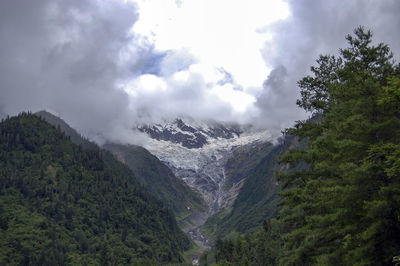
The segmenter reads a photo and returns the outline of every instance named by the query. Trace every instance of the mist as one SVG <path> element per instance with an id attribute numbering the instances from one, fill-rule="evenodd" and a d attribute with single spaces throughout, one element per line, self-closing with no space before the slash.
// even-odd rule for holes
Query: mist
<path id="1" fill-rule="evenodd" d="M 374 34 L 373 40 L 375 44 L 383 42 L 389 45 L 397 58 L 399 57 L 400 39 L 397 33 L 400 25 L 400 2 L 395 0 L 381 1 L 340 1 L 330 0 L 326 1 L 306 0 L 299 1 L 293 0 L 289 2 L 291 16 L 286 20 L 273 25 L 263 30 L 273 32 L 274 36 L 272 40 L 266 43 L 262 51 L 264 59 L 273 69 L 263 84 L 263 90 L 257 97 L 256 105 L 261 112 L 259 117 L 253 122 L 262 127 L 270 128 L 277 137 L 280 130 L 293 125 L 295 120 L 300 120 L 308 118 L 309 114 L 298 108 L 295 103 L 301 95 L 296 83 L 303 77 L 310 74 L 310 67 L 316 64 L 315 62 L 319 55 L 339 55 L 339 49 L 347 47 L 346 35 L 351 34 L 357 27 L 362 26 L 366 29 L 370 29 Z"/>
<path id="2" fill-rule="evenodd" d="M 233 66 L 215 65 L 206 64 L 201 54 L 206 52 L 188 48 L 160 49 L 155 40 L 135 31 L 135 24 L 140 20 L 141 10 L 136 3 L 127 1 L 85 0 L 54 1 L 6 0 L 0 2 L 0 116 L 14 115 L 22 111 L 32 111 L 47 110 L 59 116 L 85 136 L 101 144 L 105 141 L 139 143 L 144 140 L 131 132 L 137 123 L 149 123 L 181 116 L 189 116 L 199 119 L 253 124 L 268 129 L 278 138 L 282 129 L 292 125 L 297 119 L 305 119 L 310 115 L 297 108 L 295 103 L 299 93 L 296 82 L 308 73 L 319 54 L 338 54 L 338 49 L 346 46 L 345 35 L 350 33 L 361 24 L 374 32 L 374 41 L 387 43 L 397 57 L 400 46 L 398 31 L 400 24 L 400 2 L 395 0 L 375 1 L 319 1 L 307 0 L 287 2 L 290 13 L 288 17 L 256 30 L 259 34 L 267 36 L 261 49 L 257 52 L 269 71 L 265 71 L 265 81 L 255 85 L 239 76 Z M 236 64 L 241 65 L 242 55 L 231 54 Z M 219 36 L 215 32 L 205 43 L 214 41 Z M 245 22 L 245 17 L 237 16 L 238 25 Z M 252 72 L 252 65 L 243 67 Z"/>

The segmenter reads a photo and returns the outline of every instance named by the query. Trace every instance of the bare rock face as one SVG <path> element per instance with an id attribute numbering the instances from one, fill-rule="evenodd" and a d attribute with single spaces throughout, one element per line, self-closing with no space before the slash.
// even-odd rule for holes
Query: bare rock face
<path id="1" fill-rule="evenodd" d="M 138 129 L 142 132 L 148 135 L 150 139 L 144 147 L 170 167 L 176 176 L 184 181 L 191 187 L 200 192 L 208 206 L 207 217 L 213 214 L 224 208 L 229 207 L 233 202 L 240 188 L 240 180 L 234 184 L 227 186 L 225 170 L 228 160 L 233 154 L 236 149 L 255 145 L 266 142 L 270 139 L 270 134 L 264 130 L 255 130 L 250 127 L 241 127 L 237 125 L 224 124 L 213 122 L 201 122 L 190 119 L 177 119 L 169 123 L 140 126 Z"/>
<path id="2" fill-rule="evenodd" d="M 159 124 L 138 126 L 138 130 L 147 134 L 153 139 L 166 141 L 177 144 L 180 144 L 184 147 L 191 149 L 196 149 L 201 148 L 210 143 L 210 139 L 216 139 L 220 138 L 227 139 L 231 139 L 240 136 L 241 131 L 238 126 L 232 125 L 228 127 L 215 123 L 206 125 L 206 124 L 189 125 L 181 119 L 176 119 L 175 121 L 163 125 Z"/>
<path id="3" fill-rule="evenodd" d="M 244 179 L 236 178 L 229 181 L 226 172 L 232 170 L 228 162 L 231 157 L 236 155 L 235 151 L 241 151 L 254 148 L 254 146 L 263 145 L 272 138 L 267 130 L 256 130 L 250 127 L 243 127 L 212 122 L 201 122 L 190 119 L 177 119 L 168 123 L 139 126 L 138 130 L 148 135 L 149 139 L 144 147 L 169 167 L 177 177 L 187 183 L 190 187 L 199 192 L 207 206 L 207 210 L 203 213 L 195 210 L 184 220 L 186 225 L 182 229 L 203 249 L 211 248 L 213 241 L 200 232 L 200 228 L 207 220 L 211 216 L 221 210 L 231 207 L 244 183 Z"/>

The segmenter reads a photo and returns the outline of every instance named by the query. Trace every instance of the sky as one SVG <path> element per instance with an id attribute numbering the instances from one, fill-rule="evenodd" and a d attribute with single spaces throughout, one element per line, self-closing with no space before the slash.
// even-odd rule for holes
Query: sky
<path id="1" fill-rule="evenodd" d="M 400 26 L 400 1 L 394 0 L 287 0 L 75 0 L 1 0 L 0 5 L 0 116 L 14 115 L 22 111 L 37 111 L 45 109 L 61 117 L 82 134 L 100 143 L 107 141 L 136 143 L 141 141 L 131 131 L 137 123 L 150 123 L 183 116 L 229 122 L 250 123 L 270 130 L 274 136 L 279 136 L 282 129 L 291 126 L 295 120 L 305 119 L 309 116 L 295 105 L 299 92 L 296 82 L 307 74 L 320 54 L 338 54 L 339 48 L 346 48 L 345 36 L 361 25 L 374 32 L 374 41 L 388 43 L 397 58 L 400 45 L 398 30 Z"/>

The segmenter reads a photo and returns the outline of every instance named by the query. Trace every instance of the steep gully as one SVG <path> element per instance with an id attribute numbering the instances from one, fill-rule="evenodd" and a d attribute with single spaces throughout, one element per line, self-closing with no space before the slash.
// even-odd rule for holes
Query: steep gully
<path id="1" fill-rule="evenodd" d="M 142 131 L 148 134 L 150 138 L 145 147 L 168 166 L 176 176 L 184 181 L 192 188 L 200 193 L 204 200 L 206 205 L 206 211 L 201 212 L 197 210 L 193 210 L 191 215 L 187 219 L 187 224 L 183 229 L 194 241 L 198 245 L 204 250 L 211 248 L 213 241 L 209 238 L 200 232 L 201 226 L 214 214 L 232 205 L 239 191 L 241 183 L 231 185 L 225 173 L 226 163 L 237 149 L 249 148 L 258 143 L 263 143 L 270 140 L 270 134 L 264 130 L 240 130 L 218 125 L 218 131 L 213 127 L 206 125 L 196 126 L 190 125 L 181 120 L 176 120 L 179 122 L 167 125 L 148 127 Z M 195 264 L 199 257 L 193 256 L 193 264 Z M 186 207 L 190 209 L 191 205 Z M 219 133 L 217 136 L 215 132 Z"/>
<path id="2" fill-rule="evenodd" d="M 171 123 L 159 124 L 148 126 L 138 127 L 138 130 L 148 135 L 149 141 L 143 146 L 167 165 L 174 172 L 175 176 L 186 182 L 191 188 L 200 193 L 206 204 L 206 211 L 199 211 L 193 208 L 191 215 L 187 218 L 188 223 L 183 229 L 201 248 L 199 254 L 193 254 L 192 261 L 194 265 L 198 264 L 199 257 L 202 251 L 211 248 L 213 241 L 200 232 L 200 228 L 210 216 L 232 205 L 243 183 L 236 180 L 237 184 L 231 184 L 225 172 L 226 163 L 237 149 L 249 148 L 260 143 L 264 143 L 270 140 L 270 132 L 263 130 L 254 130 L 250 127 L 227 126 L 222 124 L 193 121 L 192 119 L 177 119 Z M 93 144 L 81 138 L 77 132 L 71 128 L 61 119 L 47 112 L 43 111 L 36 113 L 54 125 L 61 125 L 62 130 L 76 143 L 86 146 L 92 146 Z M 191 206 L 187 206 L 190 211 Z"/>

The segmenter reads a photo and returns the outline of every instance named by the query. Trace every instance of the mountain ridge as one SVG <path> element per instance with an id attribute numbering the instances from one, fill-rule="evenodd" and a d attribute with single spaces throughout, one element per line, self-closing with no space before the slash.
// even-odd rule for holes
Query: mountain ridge
<path id="1" fill-rule="evenodd" d="M 232 157 L 236 156 L 238 152 L 253 154 L 253 150 L 262 152 L 262 147 L 266 145 L 272 146 L 272 144 L 267 144 L 271 139 L 270 133 L 266 130 L 260 130 L 247 126 L 241 126 L 233 125 L 233 128 L 229 128 L 230 125 L 226 125 L 214 123 L 210 125 L 205 122 L 201 121 L 175 120 L 175 122 L 166 122 L 166 124 L 151 125 L 147 125 L 147 128 L 158 128 L 157 137 L 152 133 L 148 133 L 149 140 L 145 143 L 144 147 L 168 166 L 176 176 L 184 181 L 191 187 L 200 192 L 207 205 L 207 211 L 197 214 L 190 218 L 194 224 L 188 232 L 193 240 L 204 249 L 209 249 L 213 245 L 216 234 L 206 232 L 200 228 L 212 217 L 216 216 L 224 217 L 231 212 L 237 198 L 246 181 L 246 175 L 234 175 L 229 171 L 235 171 L 239 169 L 229 165 L 230 161 L 235 163 Z M 189 129 L 187 135 L 196 136 L 195 132 L 207 138 L 197 147 L 183 144 L 181 139 L 177 140 L 169 137 L 174 133 L 178 132 L 182 133 L 182 128 Z M 210 128 L 218 128 L 226 134 L 215 135 L 211 134 L 205 134 Z M 193 123 L 193 124 L 183 125 L 180 123 Z M 177 130 L 178 124 L 177 121 L 181 124 Z M 213 219 L 216 223 L 219 219 Z M 193 133 L 193 129 L 198 130 Z M 212 223 L 212 220 L 207 223 Z"/>
<path id="2" fill-rule="evenodd" d="M 277 159 L 284 148 L 280 145 L 274 145 L 270 142 L 270 136 L 268 131 L 255 130 L 254 128 L 235 125 L 211 124 L 204 122 L 178 118 L 164 124 L 146 125 L 147 132 L 142 130 L 149 138 L 143 147 L 125 144 L 106 143 L 102 146 L 136 173 L 141 183 L 149 189 L 158 198 L 177 213 L 180 226 L 197 244 L 208 249 L 213 243 L 213 238 L 228 237 L 232 232 L 245 233 L 257 231 L 264 220 L 275 216 L 279 199 L 278 192 L 280 187 L 273 178 Z M 207 210 L 199 204 L 198 198 L 193 201 L 188 200 L 187 196 L 193 200 L 190 191 L 180 194 L 176 191 L 186 191 L 181 188 L 176 190 L 177 184 L 171 185 L 172 180 L 179 180 L 179 184 L 189 185 L 191 189 L 199 192 L 207 205 Z M 171 204 L 175 194 L 178 203 Z M 157 178 L 154 172 L 159 173 Z"/>
<path id="3" fill-rule="evenodd" d="M 239 126 L 235 124 L 224 125 L 215 121 L 198 123 L 196 120 L 190 119 L 177 118 L 171 122 L 164 122 L 164 124 L 158 123 L 138 126 L 137 128 L 140 132 L 145 133 L 150 136 L 150 138 L 160 141 L 161 140 L 180 144 L 184 147 L 191 149 L 201 148 L 208 143 L 210 138 L 214 139 L 221 138 L 229 139 L 238 136 L 242 133 Z"/>
<path id="4" fill-rule="evenodd" d="M 162 201 L 165 206 L 171 208 L 175 213 L 182 227 L 185 228 L 186 219 L 195 210 L 203 211 L 203 201 L 195 192 L 179 179 L 175 177 L 168 167 L 166 166 L 155 157 L 142 147 L 133 145 L 125 145 L 113 143 L 105 143 L 101 147 L 110 152 L 120 161 L 129 167 L 135 174 L 140 183 L 146 187 L 156 198 Z M 61 118 L 46 111 L 34 113 L 56 127 L 59 127 L 61 131 L 71 138 L 74 143 L 80 145 L 85 149 L 97 148 L 96 144 L 82 137 L 76 130 L 72 128 Z"/>
<path id="5" fill-rule="evenodd" d="M 198 210 L 202 211 L 204 208 L 204 204 L 202 199 L 198 193 L 194 191 L 181 180 L 177 178 L 167 166 L 143 147 L 134 145 L 127 145 L 111 143 L 105 143 L 102 147 L 114 154 L 114 156 L 130 168 L 136 175 L 140 183 L 150 190 L 155 197 L 162 201 L 165 205 L 173 210 L 177 216 L 178 222 L 182 222 L 181 226 L 184 228 L 185 218 L 189 216 L 194 210 Z"/>
<path id="6" fill-rule="evenodd" d="M 217 212 L 221 204 L 219 202 L 225 191 L 225 165 L 228 159 L 233 153 L 239 147 L 256 145 L 270 140 L 270 133 L 266 130 L 256 130 L 249 127 L 240 127 L 239 125 L 219 124 L 215 122 L 210 123 L 178 119 L 164 124 L 148 125 L 146 127 L 150 132 L 143 131 L 148 135 L 149 139 L 143 146 L 168 166 L 176 176 L 184 181 L 191 187 L 199 191 L 202 195 L 208 205 L 210 214 Z M 170 136 L 182 136 L 183 132 L 190 138 L 188 143 L 186 138 L 175 138 Z M 199 145 L 195 147 L 191 144 L 194 138 Z M 202 138 L 196 138 L 199 134 Z"/>
<path id="7" fill-rule="evenodd" d="M 191 241 L 179 228 L 173 215 L 157 200 L 139 184 L 131 170 L 108 154 L 99 149 L 86 149 L 73 143 L 60 129 L 53 126 L 36 115 L 22 113 L 15 117 L 8 118 L 0 123 L 0 243 L 0 264 L 56 265 L 128 264 L 150 265 L 172 262 L 183 262 L 182 252 L 191 247 Z"/>

